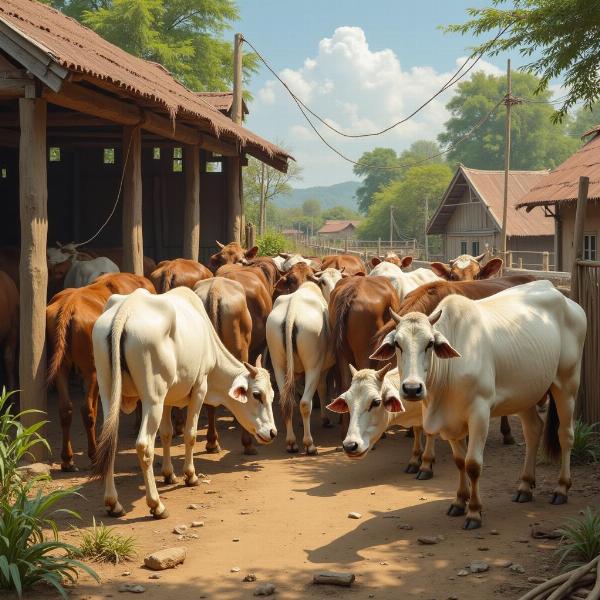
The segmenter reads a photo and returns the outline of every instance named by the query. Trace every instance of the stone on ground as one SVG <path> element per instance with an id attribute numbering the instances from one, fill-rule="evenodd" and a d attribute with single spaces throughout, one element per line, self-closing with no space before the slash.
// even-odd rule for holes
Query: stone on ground
<path id="1" fill-rule="evenodd" d="M 148 555 L 144 559 L 144 563 L 147 568 L 154 570 L 163 570 L 173 568 L 177 565 L 183 563 L 186 557 L 186 547 L 179 546 L 160 550 Z"/>

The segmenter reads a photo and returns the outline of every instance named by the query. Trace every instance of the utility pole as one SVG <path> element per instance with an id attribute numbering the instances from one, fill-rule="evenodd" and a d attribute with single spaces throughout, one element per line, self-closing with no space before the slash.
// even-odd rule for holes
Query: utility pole
<path id="1" fill-rule="evenodd" d="M 266 222 L 266 214 L 265 181 L 265 163 L 261 162 L 260 192 L 259 211 L 259 235 L 263 236 L 265 232 Z"/>
<path id="2" fill-rule="evenodd" d="M 390 205 L 390 252 L 392 248 L 393 238 L 393 207 L 394 206 Z"/>
<path id="3" fill-rule="evenodd" d="M 231 118 L 234 123 L 241 125 L 243 117 L 242 106 L 243 85 L 242 76 L 242 49 L 243 37 L 241 33 L 236 33 L 234 39 L 233 76 L 233 99 L 231 113 Z"/>
<path id="4" fill-rule="evenodd" d="M 242 238 L 244 215 L 241 171 L 242 171 L 240 155 L 227 157 L 228 212 L 228 233 L 229 241 L 243 242 Z M 243 37 L 238 32 L 234 39 L 233 74 L 233 101 L 231 111 L 231 120 L 240 126 L 242 122 L 242 49 Z"/>
<path id="5" fill-rule="evenodd" d="M 425 261 L 429 261 L 428 242 L 427 232 L 428 218 L 428 203 L 429 199 L 428 196 L 425 196 L 425 214 L 424 233 Z"/>

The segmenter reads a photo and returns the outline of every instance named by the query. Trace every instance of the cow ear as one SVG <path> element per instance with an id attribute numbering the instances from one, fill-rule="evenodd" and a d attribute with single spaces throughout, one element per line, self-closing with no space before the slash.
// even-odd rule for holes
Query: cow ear
<path id="1" fill-rule="evenodd" d="M 388 412 L 397 413 L 405 412 L 405 408 L 403 404 L 398 396 L 398 394 L 390 390 L 390 392 L 385 396 L 384 401 L 384 406 Z"/>
<path id="2" fill-rule="evenodd" d="M 247 375 L 241 374 L 235 378 L 229 391 L 229 397 L 243 404 L 247 403 L 248 382 Z"/>
<path id="3" fill-rule="evenodd" d="M 489 278 L 498 273 L 502 266 L 503 262 L 502 258 L 493 258 L 484 265 L 481 269 L 477 277 L 479 279 L 485 279 Z"/>
<path id="4" fill-rule="evenodd" d="M 395 330 L 387 335 L 384 339 L 380 346 L 371 354 L 369 358 L 373 360 L 385 361 L 390 360 L 394 357 L 395 353 L 394 344 Z"/>
<path id="5" fill-rule="evenodd" d="M 366 273 L 362 271 L 355 273 L 355 276 L 364 277 L 366 276 Z M 343 274 L 343 277 L 347 277 L 348 276 L 347 274 Z"/>
<path id="6" fill-rule="evenodd" d="M 281 252 L 278 255 L 283 258 L 287 260 L 288 259 L 292 256 L 292 254 Z"/>
<path id="7" fill-rule="evenodd" d="M 245 257 L 248 259 L 252 259 L 255 257 L 258 252 L 258 246 L 253 246 L 253 247 L 245 251 Z"/>
<path id="8" fill-rule="evenodd" d="M 444 279 L 449 280 L 451 276 L 451 272 L 450 268 L 446 265 L 440 262 L 432 262 L 430 267 L 434 274 Z"/>
<path id="9" fill-rule="evenodd" d="M 403 268 L 407 268 L 411 265 L 413 261 L 413 257 L 411 256 L 407 256 L 403 258 L 402 257 L 400 265 L 402 269 Z"/>
<path id="10" fill-rule="evenodd" d="M 459 352 L 453 348 L 447 339 L 439 331 L 435 331 L 434 336 L 434 350 L 436 354 L 440 358 L 447 359 L 461 356 Z"/>
<path id="11" fill-rule="evenodd" d="M 371 265 L 374 267 L 381 263 L 382 262 L 381 258 L 377 257 L 372 257 L 371 261 Z"/>
<path id="12" fill-rule="evenodd" d="M 326 408 L 331 411 L 339 414 L 348 413 L 349 409 L 346 400 L 340 396 L 328 405 L 327 404 Z"/>

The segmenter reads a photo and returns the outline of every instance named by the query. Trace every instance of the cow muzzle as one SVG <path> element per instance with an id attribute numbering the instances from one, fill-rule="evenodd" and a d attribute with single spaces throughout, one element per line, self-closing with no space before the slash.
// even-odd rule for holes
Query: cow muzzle
<path id="1" fill-rule="evenodd" d="M 361 450 L 358 442 L 354 441 L 347 441 L 345 440 L 342 444 L 342 446 L 346 455 L 351 458 L 360 458 L 365 455 L 367 450 Z"/>
<path id="2" fill-rule="evenodd" d="M 412 382 L 406 381 L 401 385 L 402 391 L 403 399 L 412 400 L 419 400 L 423 398 L 424 392 L 424 387 L 422 383 L 416 382 Z"/>

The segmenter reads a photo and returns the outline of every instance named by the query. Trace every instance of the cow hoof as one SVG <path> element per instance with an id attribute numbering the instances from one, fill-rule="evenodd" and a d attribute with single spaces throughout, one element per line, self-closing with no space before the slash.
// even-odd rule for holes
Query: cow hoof
<path id="1" fill-rule="evenodd" d="M 292 443 L 294 444 L 288 445 L 286 449 L 288 453 L 297 453 L 299 452 L 299 448 L 297 444 L 296 443 Z"/>
<path id="2" fill-rule="evenodd" d="M 243 452 L 244 455 L 248 455 L 250 456 L 255 455 L 259 454 L 258 453 L 257 449 L 253 446 L 247 446 L 249 447 L 244 447 Z"/>
<path id="3" fill-rule="evenodd" d="M 124 509 L 122 507 L 118 507 L 120 508 L 116 510 L 107 508 L 107 515 L 110 517 L 117 518 L 122 517 L 125 513 Z"/>
<path id="4" fill-rule="evenodd" d="M 314 456 L 318 455 L 318 451 L 317 447 L 313 445 L 314 446 L 306 447 L 306 454 L 310 456 Z"/>
<path id="5" fill-rule="evenodd" d="M 78 472 L 79 470 L 77 466 L 73 463 L 68 463 L 70 464 L 61 464 L 61 471 L 64 472 Z"/>
<path id="6" fill-rule="evenodd" d="M 512 502 L 522 503 L 531 502 L 533 499 L 533 495 L 531 491 L 518 490 L 512 497 Z"/>
<path id="7" fill-rule="evenodd" d="M 447 515 L 453 517 L 464 516 L 465 512 L 465 508 L 459 505 L 453 504 L 452 503 L 447 512 Z"/>
<path id="8" fill-rule="evenodd" d="M 185 485 L 188 487 L 194 487 L 199 485 L 199 479 L 195 474 L 192 476 L 186 476 L 185 479 Z"/>
<path id="9" fill-rule="evenodd" d="M 419 472 L 419 464 L 409 463 L 405 469 L 405 473 L 411 474 L 415 474 Z"/>
<path id="10" fill-rule="evenodd" d="M 552 498 L 550 503 L 554 505 L 562 505 L 567 503 L 568 499 L 567 495 L 557 492 L 555 492 Z"/>
<path id="11" fill-rule="evenodd" d="M 172 473 L 168 475 L 165 475 L 163 480 L 165 485 L 172 485 L 177 483 L 177 477 L 173 474 L 175 473 Z"/>
<path id="12" fill-rule="evenodd" d="M 465 521 L 463 525 L 463 529 L 466 530 L 472 530 L 480 528 L 482 523 L 480 519 L 468 517 Z"/>
<path id="13" fill-rule="evenodd" d="M 511 433 L 503 436 L 503 444 L 506 445 L 513 445 L 515 444 L 515 440 Z"/>
<path id="14" fill-rule="evenodd" d="M 424 470 L 420 470 L 417 475 L 416 479 L 419 480 L 428 480 L 433 478 L 433 473 L 432 471 Z"/>
<path id="15" fill-rule="evenodd" d="M 166 508 L 163 508 L 162 512 L 158 513 L 155 508 L 151 510 L 151 513 L 154 519 L 165 519 L 169 517 L 169 514 Z"/>
<path id="16" fill-rule="evenodd" d="M 206 446 L 206 452 L 212 454 L 220 453 L 221 452 L 221 448 L 218 444 L 214 446 Z"/>

